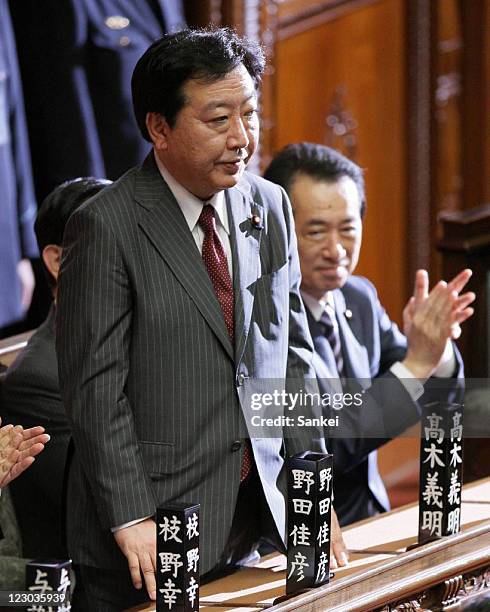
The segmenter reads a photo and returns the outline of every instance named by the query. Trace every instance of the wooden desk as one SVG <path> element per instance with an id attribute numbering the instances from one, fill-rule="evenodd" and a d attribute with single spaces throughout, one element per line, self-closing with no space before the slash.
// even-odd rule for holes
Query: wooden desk
<path id="1" fill-rule="evenodd" d="M 455 611 L 463 599 L 490 588 L 490 478 L 467 485 L 463 490 L 462 517 L 463 528 L 460 534 L 405 552 L 407 546 L 415 543 L 418 526 L 418 506 L 413 504 L 356 524 L 343 530 L 344 538 L 351 553 L 351 562 L 347 568 L 338 570 L 329 584 L 274 606 L 274 600 L 285 594 L 285 556 L 278 554 L 268 555 L 254 568 L 246 568 L 227 577 L 203 586 L 200 593 L 201 610 L 205 612 L 258 612 L 262 610 L 273 612 L 299 610 L 314 612 L 357 612 L 373 610 L 387 612 L 414 610 L 423 611 L 436 610 Z M 132 609 L 142 612 L 155 611 L 154 603 Z"/>

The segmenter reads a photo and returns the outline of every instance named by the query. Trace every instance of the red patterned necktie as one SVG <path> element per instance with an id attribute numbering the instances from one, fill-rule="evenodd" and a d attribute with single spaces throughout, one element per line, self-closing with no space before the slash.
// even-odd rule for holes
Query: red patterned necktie
<path id="1" fill-rule="evenodd" d="M 206 204 L 202 210 L 198 222 L 204 232 L 204 239 L 202 247 L 202 258 L 212 283 L 222 311 L 225 323 L 232 345 L 234 345 L 234 294 L 232 281 L 229 272 L 225 250 L 217 232 L 213 206 Z M 250 472 L 253 461 L 253 457 L 250 444 L 247 440 L 244 446 L 244 451 L 241 469 L 240 482 L 244 481 Z"/>

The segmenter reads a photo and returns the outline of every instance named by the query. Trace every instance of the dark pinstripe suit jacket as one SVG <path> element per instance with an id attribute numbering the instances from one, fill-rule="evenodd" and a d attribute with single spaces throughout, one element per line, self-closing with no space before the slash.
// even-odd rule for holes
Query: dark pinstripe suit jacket
<path id="1" fill-rule="evenodd" d="M 235 287 L 235 347 L 231 345 L 218 302 L 201 257 L 179 207 L 159 173 L 151 154 L 141 168 L 132 170 L 77 211 L 66 227 L 57 321 L 57 342 L 60 382 L 76 448 L 69 486 L 68 533 L 70 552 L 78 563 L 110 568 L 126 567 L 126 563 L 115 542 L 109 528 L 153 513 L 158 503 L 177 501 L 201 504 L 201 573 L 213 568 L 223 549 L 231 525 L 239 483 L 242 450 L 231 444 L 243 435 L 243 400 L 252 379 L 283 379 L 287 375 L 314 377 L 311 367 L 311 340 L 299 292 L 300 275 L 289 201 L 281 189 L 258 177 L 246 174 L 238 186 L 226 191 Z M 282 439 L 252 440 L 255 459 L 266 497 L 280 533 L 284 535 L 284 499 L 278 484 L 283 461 L 280 455 Z M 289 451 L 324 450 L 323 442 L 297 439 Z M 250 215 L 259 213 L 264 225 L 262 230 L 252 227 Z"/>

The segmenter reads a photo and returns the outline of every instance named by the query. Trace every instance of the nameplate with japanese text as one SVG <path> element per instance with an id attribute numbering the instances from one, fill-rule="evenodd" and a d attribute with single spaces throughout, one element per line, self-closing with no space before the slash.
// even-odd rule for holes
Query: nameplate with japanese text
<path id="1" fill-rule="evenodd" d="M 463 410 L 460 404 L 431 403 L 424 407 L 422 422 L 421 441 L 420 474 L 419 527 L 418 543 L 421 544 L 458 533 L 460 528 L 463 451 Z"/>
<path id="2" fill-rule="evenodd" d="M 304 452 L 290 458 L 288 464 L 288 503 L 287 574 L 286 593 L 290 594 L 303 589 L 318 586 L 329 581 L 331 515 L 333 465 L 333 456 L 318 453 Z"/>
<path id="3" fill-rule="evenodd" d="M 199 610 L 199 505 L 176 504 L 158 507 L 156 513 L 157 535 L 157 612 L 169 611 L 186 612 L 193 612 Z"/>
<path id="4" fill-rule="evenodd" d="M 71 582 L 70 578 L 71 560 L 59 561 L 53 560 L 45 561 L 39 559 L 26 563 L 26 591 L 32 593 L 33 599 L 25 599 L 28 604 L 26 608 L 27 612 L 68 612 L 71 610 L 70 597 L 70 590 Z"/>

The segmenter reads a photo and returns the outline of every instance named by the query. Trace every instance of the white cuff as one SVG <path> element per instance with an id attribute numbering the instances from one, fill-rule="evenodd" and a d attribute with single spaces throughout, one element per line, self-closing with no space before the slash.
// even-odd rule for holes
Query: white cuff
<path id="1" fill-rule="evenodd" d="M 433 376 L 441 378 L 451 378 L 454 374 L 456 367 L 456 359 L 452 342 L 448 340 L 443 354 L 439 363 L 436 369 L 433 374 Z"/>
<path id="2" fill-rule="evenodd" d="M 423 395 L 424 391 L 423 382 L 415 377 L 411 371 L 401 362 L 395 362 L 390 369 L 391 373 L 398 378 L 414 401 L 416 401 Z"/>
<path id="3" fill-rule="evenodd" d="M 111 528 L 111 530 L 113 533 L 121 529 L 123 529 L 129 527 L 145 520 L 151 517 L 151 515 L 145 517 L 131 521 L 121 525 Z"/>

